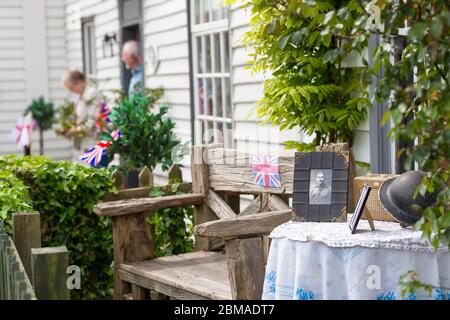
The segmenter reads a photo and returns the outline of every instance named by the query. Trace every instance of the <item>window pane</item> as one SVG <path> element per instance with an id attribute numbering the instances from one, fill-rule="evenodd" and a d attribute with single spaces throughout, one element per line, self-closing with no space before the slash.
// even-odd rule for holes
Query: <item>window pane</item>
<path id="1" fill-rule="evenodd" d="M 211 79 L 205 79 L 205 99 L 207 108 L 206 112 L 207 110 L 206 114 L 212 116 L 213 114 L 213 108 L 212 104 L 213 100 L 212 91 L 212 83 Z"/>
<path id="2" fill-rule="evenodd" d="M 210 22 L 211 3 L 210 1 L 211 0 L 202 0 L 201 11 L 202 9 L 202 23 L 206 23 Z"/>
<path id="3" fill-rule="evenodd" d="M 222 12 L 223 12 L 223 8 L 222 1 L 224 0 L 212 0 L 213 4 L 212 2 L 213 20 L 215 21 L 220 20 L 224 18 Z"/>
<path id="4" fill-rule="evenodd" d="M 202 56 L 202 44 L 201 37 L 197 37 L 195 38 L 196 46 L 196 54 L 197 60 L 196 58 L 197 68 L 197 72 L 199 73 L 203 73 Z"/>
<path id="5" fill-rule="evenodd" d="M 220 64 L 221 64 L 221 60 L 220 41 L 220 37 L 219 33 L 214 33 L 213 36 L 214 56 L 214 61 L 213 72 L 218 73 L 222 72 L 221 71 Z"/>
<path id="6" fill-rule="evenodd" d="M 229 54 L 228 33 L 226 32 L 221 32 L 220 35 L 221 56 L 221 69 L 223 73 L 229 72 L 230 66 L 229 58 L 230 60 Z"/>
<path id="7" fill-rule="evenodd" d="M 199 79 L 198 82 L 198 92 L 199 110 L 199 114 L 204 114 L 205 112 L 205 107 L 204 90 L 205 92 L 203 84 L 205 84 L 204 83 L 203 79 Z"/>
<path id="8" fill-rule="evenodd" d="M 211 44 L 210 37 L 211 36 L 207 35 L 205 37 L 204 35 L 205 50 L 206 58 L 205 56 L 206 62 L 206 68 L 205 73 L 211 73 L 211 56 L 212 58 L 211 51 Z"/>
<path id="9" fill-rule="evenodd" d="M 215 115 L 218 117 L 223 117 L 223 107 L 222 86 L 222 82 L 220 78 L 216 78 L 212 81 L 214 82 L 216 99 L 215 100 L 217 104 L 215 107 L 216 109 L 217 114 Z"/>
<path id="10" fill-rule="evenodd" d="M 229 78 L 223 78 L 223 82 L 224 90 L 223 90 L 225 98 L 224 101 L 224 111 L 225 117 L 230 118 L 232 117 L 232 111 L 230 87 L 231 86 Z"/>
<path id="11" fill-rule="evenodd" d="M 194 3 L 194 24 L 198 24 L 201 23 L 200 18 L 200 4 L 201 0 L 195 0 Z"/>
<path id="12" fill-rule="evenodd" d="M 225 58 L 224 72 L 230 72 L 230 65 L 229 46 L 229 37 L 227 32 L 225 32 L 221 34 L 223 34 L 224 42 L 224 46 L 222 50 L 222 54 L 223 54 Z"/>

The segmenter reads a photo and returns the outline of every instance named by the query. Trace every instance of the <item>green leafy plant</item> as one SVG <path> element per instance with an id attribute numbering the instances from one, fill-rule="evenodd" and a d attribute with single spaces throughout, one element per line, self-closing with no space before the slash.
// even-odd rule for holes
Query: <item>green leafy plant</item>
<path id="1" fill-rule="evenodd" d="M 257 108 L 258 116 L 284 129 L 299 129 L 314 137 L 312 144 L 290 141 L 286 142 L 286 147 L 301 150 L 311 150 L 315 147 L 337 142 L 348 142 L 352 146 L 354 137 L 353 130 L 365 119 L 370 102 L 368 98 L 367 83 L 363 81 L 368 74 L 364 68 L 343 68 L 343 55 L 349 52 L 351 48 L 344 38 L 337 36 L 322 22 L 331 18 L 330 14 L 341 7 L 346 2 L 338 1 L 285 1 L 251 0 L 246 2 L 245 6 L 250 7 L 252 14 L 251 22 L 252 28 L 245 34 L 244 41 L 253 51 L 251 65 L 254 72 L 271 72 L 271 77 L 264 82 L 264 96 L 259 102 Z M 351 22 L 344 21 L 340 27 L 347 32 L 351 27 Z M 357 9 L 341 15 L 356 17 L 359 13 Z"/>
<path id="2" fill-rule="evenodd" d="M 2 169 L 0 172 L 0 220 L 4 222 L 5 231 L 10 234 L 12 233 L 11 216 L 13 212 L 30 211 L 33 209 L 32 202 L 28 188 L 21 179 L 18 178 L 14 173 L 9 170 Z"/>
<path id="3" fill-rule="evenodd" d="M 49 102 L 45 102 L 44 97 L 40 97 L 36 99 L 33 99 L 31 104 L 28 107 L 24 113 L 27 114 L 31 112 L 36 122 L 39 129 L 40 153 L 42 156 L 44 153 L 44 141 L 43 132 L 47 130 L 51 129 L 54 119 L 54 108 L 53 103 Z"/>
<path id="4" fill-rule="evenodd" d="M 150 110 L 157 101 L 141 93 L 135 93 L 131 99 L 125 98 L 123 102 L 116 106 L 113 110 L 111 115 L 113 127 L 121 130 L 123 137 L 112 144 L 108 151 L 111 154 L 117 153 L 121 155 L 124 161 L 122 168 L 124 171 L 135 170 L 141 170 L 145 165 L 153 170 L 157 164 L 161 164 L 163 170 L 167 170 L 172 163 L 171 156 L 172 150 L 179 142 L 174 135 L 172 130 L 176 125 L 170 118 L 166 117 L 169 107 L 166 105 L 162 105 L 157 113 Z"/>
<path id="5" fill-rule="evenodd" d="M 155 226 L 156 244 L 155 244 L 157 256 L 161 256 L 191 252 L 194 246 L 193 233 L 193 209 L 191 205 L 190 207 L 180 208 L 172 208 L 160 210 L 157 210 L 149 221 L 149 222 Z M 170 188 L 167 192 L 163 192 L 160 187 L 153 187 L 150 192 L 150 196 L 153 197 L 168 195 L 183 194 L 179 191 L 179 187 L 182 181 L 174 180 L 169 181 Z"/>
<path id="6" fill-rule="evenodd" d="M 68 139 L 72 139 L 72 136 L 68 136 L 69 130 L 73 128 L 76 124 L 75 113 L 75 105 L 72 101 L 66 100 L 58 108 L 56 111 L 56 119 L 58 123 L 58 128 L 54 129 L 56 133 Z M 87 133 L 82 130 L 76 131 L 76 137 L 81 140 Z"/>
<path id="7" fill-rule="evenodd" d="M 412 170 L 415 164 L 428 173 L 415 195 L 438 192 L 437 202 L 423 211 L 421 219 L 415 224 L 414 229 L 422 231 L 424 237 L 431 241 L 436 250 L 440 245 L 450 247 L 450 162 L 450 89 L 450 6 L 447 0 L 375 1 L 363 1 L 349 1 L 337 11 L 330 14 L 331 18 L 322 21 L 332 33 L 342 37 L 344 33 L 339 24 L 343 23 L 351 25 L 350 35 L 355 39 L 350 45 L 355 50 L 365 44 L 370 36 L 381 35 L 382 39 L 389 39 L 369 53 L 373 58 L 373 65 L 366 68 L 374 75 L 382 75 L 375 93 L 378 103 L 389 101 L 390 109 L 384 116 L 383 123 L 391 119 L 393 126 L 389 134 L 390 139 L 402 140 L 405 146 L 400 149 L 397 156 L 405 155 L 405 170 Z M 430 292 L 430 286 L 417 281 L 417 275 L 410 272 L 403 277 L 404 294 L 416 290 L 419 286 Z M 336 17 L 352 10 L 358 10 L 361 14 L 355 21 L 350 18 L 338 19 Z M 380 12 L 378 25 L 374 24 L 376 11 Z"/>
<path id="8" fill-rule="evenodd" d="M 143 93 L 143 95 L 153 101 L 157 101 L 162 97 L 164 93 L 164 89 L 160 87 L 161 88 L 144 88 Z M 128 98 L 128 93 L 122 90 L 116 89 L 111 91 L 114 95 L 114 103 L 115 105 L 123 103 L 125 100 L 125 98 Z M 151 107 L 155 106 L 151 103 Z"/>
<path id="9" fill-rule="evenodd" d="M 8 227 L 12 212 L 27 210 L 34 210 L 40 212 L 42 229 L 42 246 L 67 246 L 70 254 L 70 264 L 79 266 L 81 270 L 81 290 L 72 290 L 71 295 L 72 299 L 103 299 L 112 297 L 112 270 L 111 266 L 113 257 L 112 240 L 112 227 L 109 219 L 95 215 L 92 211 L 93 205 L 101 201 L 104 195 L 115 190 L 108 171 L 104 169 L 95 169 L 68 162 L 55 162 L 43 157 L 34 158 L 9 156 L 0 158 L 0 177 L 8 180 L 0 179 L 0 198 L 2 210 L 2 219 Z"/>

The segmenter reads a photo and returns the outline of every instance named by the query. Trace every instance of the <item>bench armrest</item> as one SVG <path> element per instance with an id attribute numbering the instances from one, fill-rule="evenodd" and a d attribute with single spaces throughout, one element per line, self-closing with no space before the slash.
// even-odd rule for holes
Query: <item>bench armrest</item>
<path id="1" fill-rule="evenodd" d="M 293 211 L 291 210 L 284 210 L 280 211 L 276 211 L 240 216 L 233 218 L 211 221 L 195 226 L 194 233 L 200 236 L 212 237 L 216 237 L 225 239 L 229 239 L 241 237 L 268 235 L 275 227 L 292 219 Z"/>
<path id="2" fill-rule="evenodd" d="M 107 202 L 100 203 L 94 206 L 94 213 L 101 216 L 120 216 L 139 213 L 146 211 L 176 207 L 183 207 L 191 205 L 202 204 L 206 195 L 198 193 L 193 193 L 191 194 L 186 194 L 165 196 L 150 198 L 151 197 L 145 198 L 131 199 Z"/>

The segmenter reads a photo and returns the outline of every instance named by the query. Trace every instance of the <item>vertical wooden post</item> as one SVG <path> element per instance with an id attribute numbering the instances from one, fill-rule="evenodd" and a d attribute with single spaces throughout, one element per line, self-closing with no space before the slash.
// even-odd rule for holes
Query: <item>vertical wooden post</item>
<path id="1" fill-rule="evenodd" d="M 131 287 L 125 282 L 120 279 L 118 269 L 119 265 L 123 263 L 140 261 L 153 258 L 154 254 L 154 236 L 152 233 L 151 227 L 146 220 L 149 212 L 142 212 L 144 213 L 113 217 L 113 234 L 114 256 L 114 299 L 122 299 L 125 294 L 131 293 Z"/>
<path id="2" fill-rule="evenodd" d="M 13 238 L 15 246 L 19 254 L 21 260 L 24 266 L 25 270 L 29 277 L 31 277 L 31 248 L 40 248 L 41 246 L 40 214 L 37 212 L 23 212 L 21 213 L 13 213 Z"/>
<path id="3" fill-rule="evenodd" d="M 113 173 L 112 176 L 114 182 L 114 186 L 115 186 L 117 190 L 121 190 L 125 188 L 125 180 L 124 176 L 121 172 L 116 169 Z"/>
<path id="4" fill-rule="evenodd" d="M 230 283 L 232 295 L 232 299 L 245 300 L 260 300 L 262 295 L 265 270 L 263 247 L 263 241 L 261 237 L 253 237 L 255 238 L 237 239 L 226 240 L 225 245 Z"/>
<path id="5" fill-rule="evenodd" d="M 145 166 L 141 171 L 138 176 L 139 183 L 139 187 L 146 187 L 153 186 L 154 182 L 154 177 L 152 173 L 152 172 L 148 166 Z"/>
<path id="6" fill-rule="evenodd" d="M 207 194 L 209 187 L 208 165 L 204 158 L 204 154 L 207 150 L 205 145 L 193 147 L 191 161 L 192 183 L 192 189 L 194 193 L 200 193 Z M 210 221 L 219 219 L 208 207 L 205 202 L 204 204 L 194 206 L 194 225 L 201 224 Z M 215 247 L 215 241 L 212 239 L 195 235 L 195 250 L 209 250 Z"/>
<path id="7" fill-rule="evenodd" d="M 135 284 L 132 284 L 132 294 L 133 300 L 143 300 L 148 299 L 147 294 L 147 289 L 142 288 Z"/>
<path id="8" fill-rule="evenodd" d="M 32 280 L 37 298 L 41 300 L 70 300 L 70 292 L 67 285 L 67 268 L 69 264 L 69 257 L 67 249 L 65 246 L 59 247 L 37 248 L 31 249 L 32 273 Z"/>
<path id="9" fill-rule="evenodd" d="M 177 165 L 172 165 L 172 166 L 169 171 L 168 175 L 169 181 L 171 180 L 175 180 L 175 179 L 180 181 L 181 183 L 182 181 L 182 172 L 179 166 Z"/>

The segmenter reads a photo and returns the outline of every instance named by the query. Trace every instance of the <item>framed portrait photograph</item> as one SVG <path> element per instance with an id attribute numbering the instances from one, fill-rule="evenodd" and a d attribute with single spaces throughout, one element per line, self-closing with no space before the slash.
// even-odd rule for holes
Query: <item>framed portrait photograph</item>
<path id="1" fill-rule="evenodd" d="M 297 152 L 295 156 L 293 192 L 293 208 L 295 215 L 294 221 L 335 222 L 342 222 L 347 220 L 347 200 L 349 168 L 349 155 L 348 151 L 329 152 Z"/>

